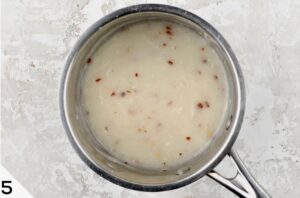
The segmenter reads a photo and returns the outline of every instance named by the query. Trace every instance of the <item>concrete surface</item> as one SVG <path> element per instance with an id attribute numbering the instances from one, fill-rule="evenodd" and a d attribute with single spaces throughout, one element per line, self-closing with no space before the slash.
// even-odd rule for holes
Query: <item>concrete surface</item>
<path id="1" fill-rule="evenodd" d="M 174 191 L 159 193 L 145 193 L 124 189 L 101 178 L 88 168 L 79 158 L 69 143 L 61 124 L 58 103 L 58 88 L 65 57 L 80 34 L 90 25 L 98 19 L 116 9 L 133 4 L 153 1 L 126 0 L 122 1 L 112 0 L 105 1 L 93 0 L 3 0 L 2 5 L 2 85 L 2 128 L 1 132 L 2 164 L 34 197 L 56 198 L 71 197 L 101 197 L 105 198 L 116 197 L 153 197 L 189 198 L 194 197 L 234 197 L 230 192 L 208 178 L 204 178 L 186 187 Z M 275 197 L 300 197 L 299 183 L 300 179 L 300 67 L 300 1 L 244 0 L 246 1 L 226 0 L 162 0 L 155 3 L 167 3 L 184 8 L 202 17 L 216 27 L 228 41 L 236 53 L 245 75 L 247 96 L 247 104 L 246 115 L 242 129 L 235 146 L 247 166 L 260 183 Z"/>

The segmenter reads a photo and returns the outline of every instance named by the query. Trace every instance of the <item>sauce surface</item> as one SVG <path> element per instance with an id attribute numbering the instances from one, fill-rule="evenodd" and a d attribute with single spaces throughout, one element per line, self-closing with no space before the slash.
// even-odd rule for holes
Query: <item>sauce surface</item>
<path id="1" fill-rule="evenodd" d="M 227 86 L 222 62 L 216 53 L 202 37 L 194 31 L 184 26 L 164 21 L 148 21 L 134 24 L 121 29 L 112 35 L 86 60 L 87 68 L 83 78 L 82 89 L 82 97 L 88 123 L 97 140 L 113 155 L 126 164 L 144 167 L 165 169 L 165 167 L 178 165 L 192 158 L 202 151 L 218 128 L 226 110 L 227 100 Z"/>

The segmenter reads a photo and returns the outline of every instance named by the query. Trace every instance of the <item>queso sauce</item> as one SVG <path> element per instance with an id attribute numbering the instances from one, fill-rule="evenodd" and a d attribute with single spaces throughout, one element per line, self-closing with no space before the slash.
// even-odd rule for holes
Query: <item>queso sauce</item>
<path id="1" fill-rule="evenodd" d="M 224 69 L 222 62 L 217 54 L 204 38 L 194 31 L 182 25 L 165 21 L 148 21 L 134 24 L 121 28 L 106 39 L 86 61 L 87 66 L 82 83 L 82 98 L 88 124 L 95 137 L 104 147 L 109 152 L 125 164 L 144 167 L 164 169 L 169 166 L 176 166 L 194 157 L 205 148 L 218 128 L 226 111 L 227 99 L 227 87 Z"/>

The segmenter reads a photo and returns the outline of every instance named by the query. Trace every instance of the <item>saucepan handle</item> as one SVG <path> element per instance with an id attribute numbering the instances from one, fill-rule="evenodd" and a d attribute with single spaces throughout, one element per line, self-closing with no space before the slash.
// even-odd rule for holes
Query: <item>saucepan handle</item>
<path id="1" fill-rule="evenodd" d="M 232 178 L 227 178 L 223 176 L 219 173 L 214 170 L 213 170 L 207 174 L 208 176 L 216 181 L 234 193 L 240 197 L 255 198 L 270 198 L 270 197 L 267 193 L 255 180 L 246 168 L 236 152 L 237 151 L 231 150 L 228 155 L 228 156 L 232 161 L 237 171 L 236 175 Z"/>

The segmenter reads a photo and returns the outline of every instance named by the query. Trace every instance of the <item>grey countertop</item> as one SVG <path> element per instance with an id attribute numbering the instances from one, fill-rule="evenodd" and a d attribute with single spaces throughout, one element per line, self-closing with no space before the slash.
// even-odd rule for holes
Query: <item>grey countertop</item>
<path id="1" fill-rule="evenodd" d="M 267 0 L 263 1 L 213 0 L 164 0 L 160 1 L 114 0 L 103 1 L 95 0 L 33 0 L 29 1 L 15 0 L 3 0 L 2 5 L 2 74 L 1 79 L 2 94 L 1 111 L 2 115 L 1 146 L 2 150 L 1 163 L 34 197 L 58 198 L 69 197 L 102 197 L 106 198 L 115 197 L 168 197 L 177 198 L 206 197 L 234 197 L 231 193 L 213 181 L 206 177 L 184 188 L 163 193 L 145 193 L 124 189 L 101 178 L 88 168 L 79 158 L 71 146 L 64 132 L 60 119 L 58 103 L 58 90 L 65 57 L 80 34 L 96 20 L 112 11 L 125 6 L 147 2 L 166 3 L 184 8 L 202 17 L 216 27 L 230 43 L 239 60 L 245 76 L 247 97 L 246 114 L 241 132 L 234 146 L 256 179 L 275 197 L 300 197 L 300 77 L 300 1 L 277 1 Z"/>

